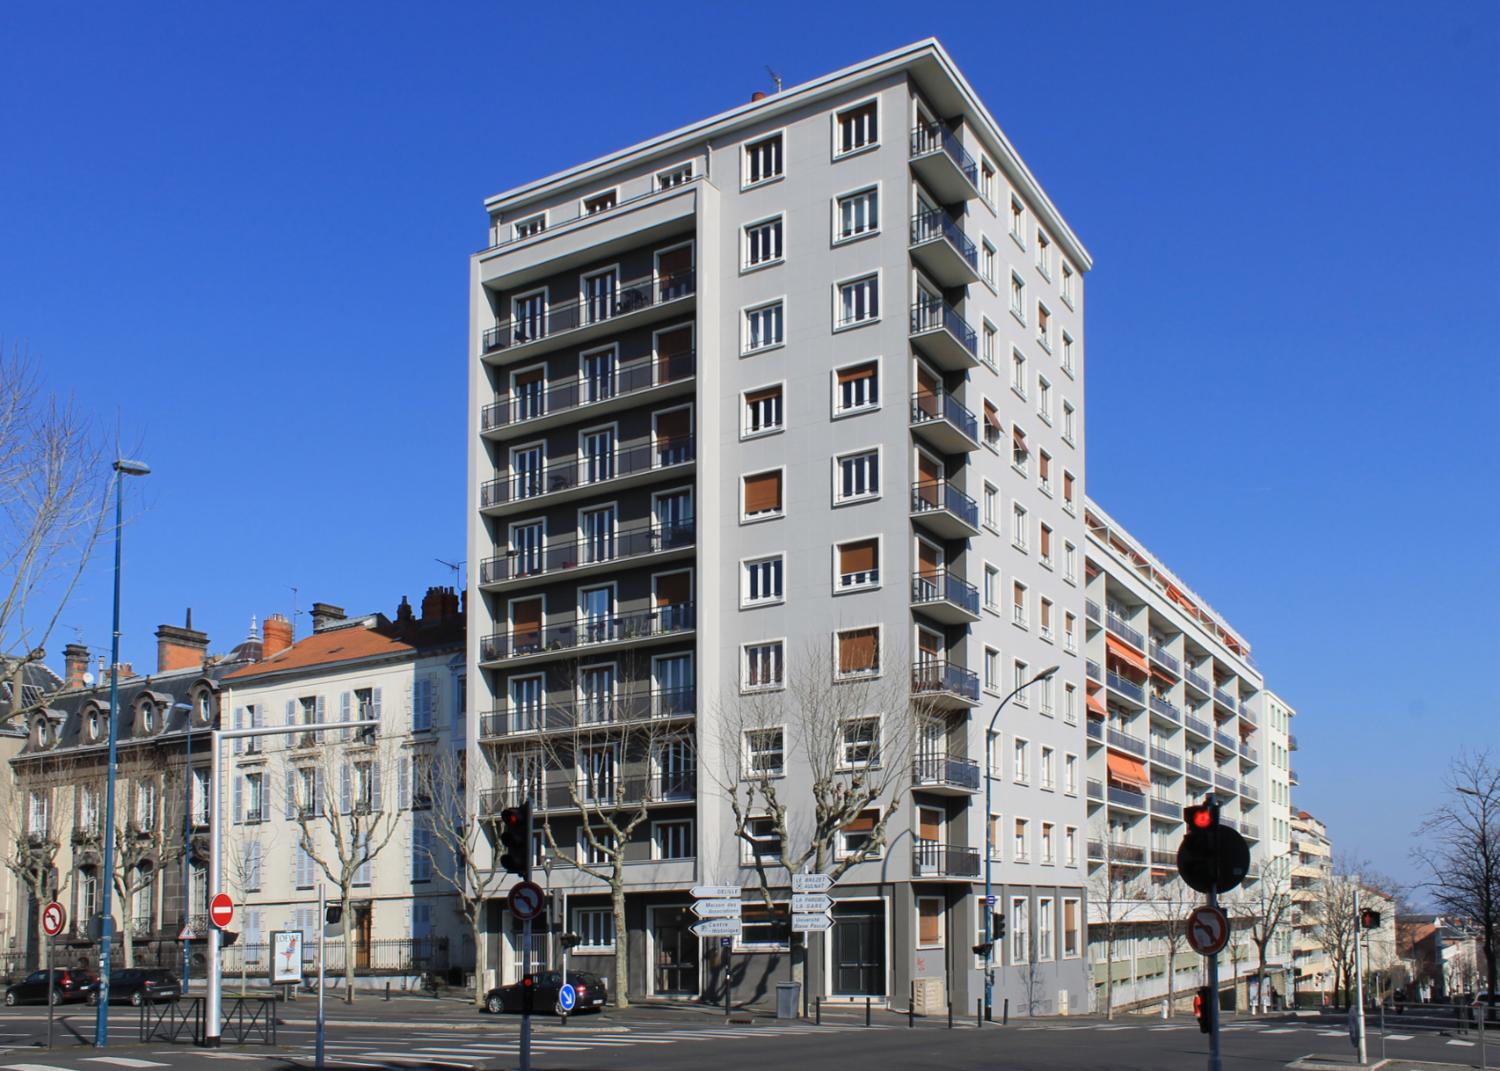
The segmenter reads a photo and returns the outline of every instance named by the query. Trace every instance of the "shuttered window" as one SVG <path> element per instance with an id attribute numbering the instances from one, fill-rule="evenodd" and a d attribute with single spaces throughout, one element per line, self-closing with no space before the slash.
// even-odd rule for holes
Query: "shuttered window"
<path id="1" fill-rule="evenodd" d="M 744 493 L 743 503 L 745 517 L 761 516 L 781 512 L 783 508 L 782 487 L 782 472 L 778 470 L 743 477 Z"/>
<path id="2" fill-rule="evenodd" d="M 837 404 L 837 412 L 844 412 L 872 406 L 878 404 L 878 376 L 875 361 L 838 370 L 836 376 L 838 389 Z"/>
<path id="3" fill-rule="evenodd" d="M 838 561 L 839 587 L 847 588 L 878 584 L 878 539 L 869 539 L 840 544 L 837 551 Z"/>
<path id="4" fill-rule="evenodd" d="M 917 901 L 918 927 L 918 943 L 920 947 L 939 947 L 943 944 L 942 925 L 943 899 L 933 897 L 919 897 Z"/>
<path id="5" fill-rule="evenodd" d="M 873 674 L 879 672 L 879 630 L 875 627 L 842 631 L 837 634 L 838 662 L 840 676 L 852 676 Z"/>

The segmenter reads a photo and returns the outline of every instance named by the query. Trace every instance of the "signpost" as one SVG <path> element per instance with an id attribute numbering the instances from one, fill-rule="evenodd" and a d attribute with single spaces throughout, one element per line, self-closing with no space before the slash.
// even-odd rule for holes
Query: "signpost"
<path id="1" fill-rule="evenodd" d="M 742 901 L 738 899 L 717 898 L 713 899 L 697 900 L 692 904 L 691 909 L 697 918 L 701 919 L 716 918 L 740 918 L 742 914 Z"/>
<path id="2" fill-rule="evenodd" d="M 1202 804 L 1186 807 L 1183 813 L 1187 831 L 1177 853 L 1177 866 L 1182 880 L 1191 888 L 1207 894 L 1208 904 L 1189 914 L 1188 939 L 1207 959 L 1208 1031 L 1210 1035 L 1209 1071 L 1222 1071 L 1220 1037 L 1218 953 L 1227 941 L 1229 930 L 1228 920 L 1218 906 L 1218 896 L 1232 890 L 1242 882 L 1249 869 L 1249 845 L 1237 831 L 1221 824 L 1218 803 L 1210 793 Z"/>
<path id="3" fill-rule="evenodd" d="M 833 886 L 834 882 L 831 876 L 825 874 L 804 872 L 792 875 L 792 893 L 827 893 Z"/>
<path id="4" fill-rule="evenodd" d="M 570 1013 L 576 1003 L 576 991 L 573 985 L 565 981 L 559 990 L 558 997 L 558 1005 L 564 1014 Z"/>
<path id="5" fill-rule="evenodd" d="M 52 998 L 52 991 L 54 983 L 52 969 L 54 940 L 65 928 L 67 916 L 66 908 L 59 902 L 54 900 L 48 903 L 43 909 L 41 917 L 42 927 L 47 939 L 44 965 L 46 970 L 48 990 L 47 996 L 48 1014 L 47 1049 L 51 1049 L 53 1045 L 54 1013 L 55 1002 Z"/>
<path id="6" fill-rule="evenodd" d="M 717 936 L 721 938 L 721 952 L 724 963 L 724 1000 L 726 1019 L 731 1013 L 732 979 L 732 941 L 742 934 L 742 887 L 738 885 L 705 885 L 695 887 L 690 891 L 695 899 L 692 910 L 701 921 L 692 924 L 691 929 L 696 936 L 707 937 Z"/>
<path id="7" fill-rule="evenodd" d="M 1227 943 L 1230 930 L 1229 923 L 1223 911 L 1216 906 L 1203 905 L 1195 908 L 1189 915 L 1186 921 L 1186 929 L 1188 944 L 1199 954 L 1207 956 L 1216 956 Z"/>
<path id="8" fill-rule="evenodd" d="M 741 918 L 710 918 L 692 924 L 691 928 L 696 936 L 737 936 L 741 934 L 743 928 Z"/>

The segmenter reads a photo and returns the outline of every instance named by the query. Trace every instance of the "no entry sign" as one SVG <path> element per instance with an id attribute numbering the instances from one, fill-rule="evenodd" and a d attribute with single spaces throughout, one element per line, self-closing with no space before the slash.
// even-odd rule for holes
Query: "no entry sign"
<path id="1" fill-rule="evenodd" d="M 228 927 L 234 916 L 234 904 L 229 895 L 221 892 L 214 897 L 210 903 L 209 912 L 211 922 L 220 929 Z"/>

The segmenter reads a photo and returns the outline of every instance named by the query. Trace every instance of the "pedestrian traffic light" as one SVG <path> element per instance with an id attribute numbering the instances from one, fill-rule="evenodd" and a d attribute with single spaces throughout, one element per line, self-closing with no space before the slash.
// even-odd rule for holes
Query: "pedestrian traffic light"
<path id="1" fill-rule="evenodd" d="M 1002 940 L 1006 935 L 1006 921 L 1004 913 L 997 912 L 993 916 L 991 935 L 993 940 Z"/>
<path id="2" fill-rule="evenodd" d="M 328 903 L 325 907 L 325 923 L 328 925 L 336 925 L 341 921 L 343 910 L 343 901 L 339 901 Z"/>
<path id="3" fill-rule="evenodd" d="M 1379 912 L 1373 909 L 1366 908 L 1361 910 L 1360 917 L 1360 924 L 1362 929 L 1373 929 L 1380 927 L 1381 917 Z"/>
<path id="4" fill-rule="evenodd" d="M 1205 803 L 1184 808 L 1183 815 L 1189 831 L 1203 829 L 1210 829 L 1219 826 L 1219 807 L 1216 801 L 1211 801 Z"/>
<path id="5" fill-rule="evenodd" d="M 1211 1033 L 1211 1001 L 1213 992 L 1211 988 L 1205 986 L 1198 989 L 1193 999 L 1193 1013 L 1199 1024 L 1200 1032 L 1205 1033 Z"/>
<path id="6" fill-rule="evenodd" d="M 535 979 L 533 975 L 527 973 L 521 980 L 522 1006 L 522 1012 L 527 1015 L 532 1014 L 534 1010 L 535 988 Z"/>
<path id="7" fill-rule="evenodd" d="M 507 872 L 518 875 L 522 880 L 529 880 L 531 865 L 530 837 L 531 813 L 530 802 L 515 807 L 503 809 L 500 818 L 500 843 L 505 850 L 500 861 L 502 868 Z"/>
<path id="8" fill-rule="evenodd" d="M 994 941 L 986 941 L 973 946 L 973 954 L 980 957 L 988 957 L 994 945 Z"/>

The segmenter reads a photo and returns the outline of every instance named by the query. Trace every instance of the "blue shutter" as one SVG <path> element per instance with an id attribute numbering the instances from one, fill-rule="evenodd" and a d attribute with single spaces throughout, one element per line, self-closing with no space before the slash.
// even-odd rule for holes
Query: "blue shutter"
<path id="1" fill-rule="evenodd" d="M 295 770 L 286 770 L 286 792 L 285 817 L 289 820 L 294 820 L 297 816 L 296 781 L 297 777 Z"/>
<path id="2" fill-rule="evenodd" d="M 370 838 L 369 831 L 365 830 L 356 840 L 359 863 L 355 879 L 356 883 L 363 885 L 369 885 L 371 868 L 368 852 Z"/>
<path id="3" fill-rule="evenodd" d="M 372 812 L 379 813 L 382 807 L 381 788 L 383 770 L 381 764 L 377 761 L 371 761 L 370 768 L 371 787 L 370 787 Z"/>
<path id="4" fill-rule="evenodd" d="M 244 712 L 244 707 L 235 707 L 233 715 L 233 729 L 239 729 L 243 728 Z M 232 753 L 237 755 L 242 752 L 244 741 L 237 737 L 233 739 Z"/>
<path id="5" fill-rule="evenodd" d="M 340 697 L 340 721 L 351 721 L 351 693 L 345 690 Z M 346 740 L 350 739 L 351 734 L 351 730 L 345 729 L 340 731 L 340 738 Z"/>
<path id="6" fill-rule="evenodd" d="M 237 824 L 243 824 L 243 788 L 244 776 L 236 774 L 234 778 L 233 789 L 233 798 L 232 823 Z"/>
<path id="7" fill-rule="evenodd" d="M 315 720 L 318 724 L 322 724 L 326 722 L 325 712 L 324 697 L 320 695 L 316 697 L 315 712 Z M 321 733 L 318 738 L 321 740 Z"/>
<path id="8" fill-rule="evenodd" d="M 411 783 L 409 760 L 407 756 L 403 755 L 398 758 L 398 801 L 397 806 L 399 810 L 409 809 L 411 805 L 410 792 Z"/>
<path id="9" fill-rule="evenodd" d="M 259 841 L 251 841 L 247 846 L 247 886 L 253 890 L 259 890 L 261 883 L 261 847 Z"/>
<path id="10" fill-rule="evenodd" d="M 352 773 L 349 763 L 345 762 L 340 766 L 339 799 L 339 813 L 345 815 L 349 814 L 351 810 L 352 782 Z"/>
<path id="11" fill-rule="evenodd" d="M 295 701 L 290 699 L 286 701 L 285 712 L 285 724 L 289 726 L 296 724 L 296 705 Z"/>
<path id="12" fill-rule="evenodd" d="M 315 796 L 313 813 L 318 816 L 324 816 L 324 804 L 325 788 L 322 768 L 320 767 L 314 770 L 314 786 Z"/>

